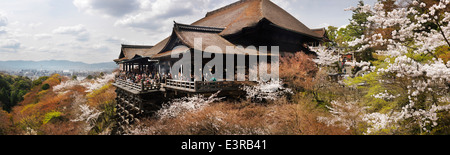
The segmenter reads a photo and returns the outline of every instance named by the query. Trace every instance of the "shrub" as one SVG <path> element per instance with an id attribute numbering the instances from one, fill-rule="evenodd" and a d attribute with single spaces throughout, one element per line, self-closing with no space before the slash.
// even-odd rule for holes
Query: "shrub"
<path id="1" fill-rule="evenodd" d="M 10 132 L 10 128 L 11 124 L 10 117 L 8 113 L 6 111 L 0 110 L 0 135 L 5 135 L 9 133 Z"/>
<path id="2" fill-rule="evenodd" d="M 43 125 L 47 124 L 48 122 L 55 118 L 59 118 L 61 116 L 61 112 L 53 111 L 54 112 L 50 112 L 46 114 L 45 115 L 43 121 Z"/>
<path id="3" fill-rule="evenodd" d="M 111 83 L 109 83 L 100 88 L 95 90 L 88 94 L 86 96 L 88 100 L 88 102 L 87 104 L 94 107 L 98 107 L 103 105 L 112 103 L 115 101 L 116 95 L 115 91 L 115 87 L 113 87 Z"/>
<path id="4" fill-rule="evenodd" d="M 50 86 L 49 84 L 46 84 L 42 85 L 41 89 L 43 90 L 47 90 L 51 87 Z"/>
<path id="5" fill-rule="evenodd" d="M 344 128 L 327 125 L 318 121 L 317 118 L 322 112 L 318 110 L 308 102 L 295 104 L 289 103 L 286 99 L 282 97 L 277 104 L 257 104 L 246 102 L 233 103 L 227 102 L 212 103 L 200 109 L 193 111 L 186 111 L 181 115 L 172 116 L 171 119 L 164 119 L 154 118 L 149 120 L 145 120 L 133 127 L 127 129 L 129 133 L 143 135 L 147 134 L 166 135 L 335 135 L 350 134 Z"/>
<path id="6" fill-rule="evenodd" d="M 299 52 L 294 55 L 295 56 L 288 57 L 284 57 L 280 59 L 280 72 L 280 77 L 285 83 L 289 85 L 289 87 L 300 91 L 305 90 L 309 90 L 313 89 L 312 87 L 316 84 L 316 80 L 314 80 L 314 78 L 319 70 L 316 65 L 312 59 L 312 56 L 307 55 L 303 52 Z"/>
<path id="7" fill-rule="evenodd" d="M 44 83 L 46 83 L 53 87 L 54 86 L 58 85 L 59 84 L 60 84 L 63 79 L 67 79 L 66 78 L 58 74 L 53 74 L 53 75 L 48 78 L 48 79 L 43 82 Z"/>
<path id="8" fill-rule="evenodd" d="M 21 111 L 19 112 L 23 114 L 25 112 L 30 109 L 34 109 L 34 108 L 36 104 L 29 104 L 25 106 L 24 105 Z"/>
<path id="9" fill-rule="evenodd" d="M 32 82 L 34 88 L 34 86 L 39 86 L 40 85 L 49 78 L 48 76 L 45 76 L 41 77 L 39 79 L 35 80 Z"/>
<path id="10" fill-rule="evenodd" d="M 85 78 L 89 80 L 91 80 L 95 78 L 93 77 L 95 76 L 89 75 Z"/>

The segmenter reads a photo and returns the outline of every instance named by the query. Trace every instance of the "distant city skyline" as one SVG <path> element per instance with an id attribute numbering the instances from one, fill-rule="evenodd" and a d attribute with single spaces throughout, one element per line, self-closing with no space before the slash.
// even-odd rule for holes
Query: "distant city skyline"
<path id="1" fill-rule="evenodd" d="M 86 0 L 20 0 L 16 1 L 0 1 L 0 61 L 17 60 L 31 60 L 35 61 L 48 60 L 68 60 L 89 63 L 111 62 L 118 57 L 121 44 L 155 45 L 159 41 L 170 35 L 174 22 L 189 24 L 203 17 L 208 12 L 232 3 L 238 0 L 212 1 L 208 0 Z M 343 9 L 357 5 L 358 0 L 271 0 L 290 13 L 310 28 L 318 28 L 330 26 L 342 27 L 348 24 L 352 13 Z M 377 0 L 365 0 L 366 4 L 373 5 Z"/>
<path id="2" fill-rule="evenodd" d="M 61 71 L 67 70 L 74 71 L 90 71 L 113 70 L 119 67 L 112 61 L 111 62 L 97 63 L 89 64 L 82 62 L 77 62 L 66 60 L 45 60 L 39 61 L 19 60 L 13 60 L 9 61 L 0 61 L 0 71 L 9 71 L 32 70 L 38 70 Z"/>

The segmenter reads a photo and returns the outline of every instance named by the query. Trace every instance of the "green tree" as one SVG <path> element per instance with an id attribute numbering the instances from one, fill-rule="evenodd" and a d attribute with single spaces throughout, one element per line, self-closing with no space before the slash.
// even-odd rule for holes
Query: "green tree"
<path id="1" fill-rule="evenodd" d="M 13 88 L 16 90 L 27 90 L 31 89 L 32 82 L 30 81 L 32 80 L 27 79 L 29 80 L 23 79 L 21 79 L 17 81 L 13 84 Z"/>
<path id="2" fill-rule="evenodd" d="M 353 10 L 352 18 L 350 20 L 350 24 L 347 26 L 349 31 L 349 35 L 353 37 L 359 37 L 368 33 L 369 28 L 368 26 L 369 22 L 368 22 L 367 18 L 371 16 L 371 13 L 365 12 L 360 8 L 359 7 L 359 6 L 363 6 L 365 5 L 363 1 L 361 0 L 360 0 L 357 9 Z"/>
<path id="3" fill-rule="evenodd" d="M 367 18 L 373 15 L 369 12 L 365 12 L 360 6 L 365 6 L 364 1 L 360 0 L 358 6 L 358 8 L 354 10 L 353 11 L 352 19 L 350 19 L 350 23 L 347 27 L 345 34 L 347 34 L 352 38 L 358 38 L 362 36 L 362 35 L 369 36 L 370 36 L 373 31 Z M 370 61 L 375 60 L 372 53 L 376 50 L 369 48 L 368 49 L 355 53 L 355 58 L 359 61 Z M 352 47 L 352 51 L 353 50 L 359 49 L 362 45 L 358 45 L 354 47 Z"/>
<path id="4" fill-rule="evenodd" d="M 90 80 L 94 79 L 94 76 L 90 75 L 89 74 L 86 78 Z"/>
<path id="5" fill-rule="evenodd" d="M 327 29 L 327 34 L 329 38 L 332 42 L 327 44 L 326 43 L 327 47 L 340 47 L 347 48 L 349 47 L 347 42 L 354 40 L 357 37 L 352 35 L 354 33 L 350 27 L 351 26 L 347 26 L 342 28 L 338 28 L 333 26 L 329 26 Z"/>
<path id="6" fill-rule="evenodd" d="M 2 87 L 0 89 L 0 101 L 1 105 L 4 110 L 9 111 L 10 99 L 8 98 L 10 98 L 9 94 L 10 95 L 9 91 L 6 89 L 8 88 Z"/>
<path id="7" fill-rule="evenodd" d="M 48 90 L 50 87 L 50 85 L 46 83 L 47 84 L 42 85 L 41 89 L 44 90 Z"/>
<path id="8" fill-rule="evenodd" d="M 33 87 L 41 85 L 43 82 L 49 78 L 48 76 L 44 76 L 39 78 L 38 79 L 33 81 L 32 84 Z"/>
<path id="9" fill-rule="evenodd" d="M 327 47 L 335 47 L 339 46 L 339 41 L 337 40 L 338 34 L 337 35 L 338 28 L 333 26 L 329 26 L 328 28 L 327 26 L 327 33 L 328 39 L 332 42 L 326 42 L 325 45 Z"/>
<path id="10" fill-rule="evenodd" d="M 31 87 L 33 84 L 31 80 L 29 78 L 20 76 L 13 76 L 5 74 L 0 74 L 0 105 L 5 111 L 10 112 L 12 108 L 20 102 L 23 101 L 23 96 L 29 91 L 30 91 Z"/>
<path id="11" fill-rule="evenodd" d="M 6 78 L 1 77 L 4 75 L 0 75 L 0 107 L 1 105 L 3 109 L 8 111 L 10 103 L 10 91 L 11 89 L 9 83 L 5 80 Z"/>

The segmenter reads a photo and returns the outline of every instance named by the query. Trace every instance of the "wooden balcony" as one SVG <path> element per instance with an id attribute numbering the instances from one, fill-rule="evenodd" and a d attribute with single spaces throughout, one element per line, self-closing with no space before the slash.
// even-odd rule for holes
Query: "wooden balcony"
<path id="1" fill-rule="evenodd" d="M 190 92 L 195 93 L 204 93 L 221 91 L 226 90 L 238 90 L 242 82 L 228 81 L 211 81 L 213 82 L 197 81 L 193 82 L 176 80 L 167 80 L 167 81 L 164 86 L 164 88 L 178 90 Z"/>
<path id="2" fill-rule="evenodd" d="M 234 90 L 238 90 L 239 88 L 244 82 L 226 81 L 216 81 L 212 82 L 198 81 L 193 82 L 176 80 L 167 80 L 166 83 L 145 85 L 141 83 L 137 83 L 129 82 L 120 79 L 116 79 L 115 83 L 113 85 L 121 89 L 125 90 L 134 94 L 143 94 L 155 92 L 160 91 L 164 91 L 167 89 L 182 91 L 193 93 L 205 93 L 221 91 Z"/>
<path id="3" fill-rule="evenodd" d="M 142 94 L 149 93 L 153 92 L 160 91 L 161 85 L 162 84 L 151 84 L 137 83 L 129 82 L 125 80 L 120 79 L 116 79 L 115 81 L 116 82 L 112 84 L 117 87 L 132 93 L 135 94 Z"/>

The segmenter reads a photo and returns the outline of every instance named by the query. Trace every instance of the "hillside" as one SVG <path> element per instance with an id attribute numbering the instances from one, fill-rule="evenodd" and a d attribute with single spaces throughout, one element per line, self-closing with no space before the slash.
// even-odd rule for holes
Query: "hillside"
<path id="1" fill-rule="evenodd" d="M 306 135 L 351 134 L 352 132 L 342 127 L 329 126 L 316 118 L 329 115 L 323 106 L 318 106 L 312 94 L 299 92 L 295 89 L 283 88 L 282 82 L 271 82 L 242 88 L 247 92 L 247 97 L 240 100 L 227 100 L 214 95 L 210 97 L 198 95 L 173 100 L 167 103 L 152 117 L 142 119 L 140 123 L 124 126 L 125 130 L 122 134 L 143 135 Z M 24 96 L 24 100 L 14 107 L 11 113 L 0 112 L 0 134 L 37 135 L 62 135 L 115 134 L 115 99 L 116 95 L 115 88 L 111 84 L 114 78 L 114 74 L 107 75 L 91 80 L 78 81 L 56 74 L 31 89 L 29 93 Z M 291 82 L 287 81 L 286 85 L 290 87 L 304 87 L 301 85 L 289 86 Z M 345 95 L 345 90 L 339 88 L 340 95 Z M 300 66 L 309 66 L 304 63 L 296 63 Z M 296 68 L 289 67 L 293 72 Z M 49 89 L 43 89 L 46 84 Z M 329 85 L 334 88 L 334 84 Z"/>
<path id="2" fill-rule="evenodd" d="M 115 88 L 110 84 L 114 78 L 114 74 L 107 75 L 91 80 L 82 80 L 84 81 L 71 80 L 67 77 L 55 74 L 32 88 L 31 91 L 24 96 L 24 100 L 12 109 L 11 114 L 0 110 L 0 134 L 36 135 L 74 135 L 97 134 L 102 133 L 104 129 L 110 127 L 112 124 L 111 118 L 114 113 Z M 45 89 L 45 85 L 50 86 Z M 107 121 L 106 125 L 103 121 Z"/>
<path id="3" fill-rule="evenodd" d="M 350 134 L 345 129 L 338 127 L 332 127 L 318 121 L 316 117 L 327 114 L 323 109 L 315 107 L 315 103 L 311 101 L 311 96 L 305 96 L 301 94 L 292 94 L 291 99 L 286 98 L 283 94 L 290 94 L 289 91 L 277 92 L 278 88 L 271 94 L 258 93 L 259 88 L 249 87 L 247 91 L 257 91 L 249 94 L 261 94 L 256 97 L 251 95 L 241 101 L 226 101 L 214 95 L 210 97 L 197 96 L 175 99 L 168 103 L 153 117 L 145 118 L 139 123 L 129 126 L 125 126 L 126 132 L 123 134 L 142 135 L 177 135 L 181 134 L 196 135 L 230 135 L 265 135 L 278 134 L 282 135 L 301 134 L 313 135 L 324 134 Z M 19 135 L 81 135 L 114 134 L 115 124 L 115 88 L 111 84 L 115 74 L 106 75 L 92 80 L 79 81 L 55 74 L 34 87 L 24 96 L 24 100 L 12 109 L 11 114 L 0 110 L 0 134 Z M 279 83 L 260 84 L 266 89 L 280 87 Z M 48 89 L 42 89 L 45 84 L 49 85 Z"/>
<path id="4" fill-rule="evenodd" d="M 93 64 L 89 64 L 81 62 L 76 62 L 64 60 L 49 60 L 47 61 L 0 61 L 0 68 L 3 70 L 20 70 L 24 69 L 39 70 L 41 69 L 46 70 L 65 70 L 86 71 L 100 71 L 107 70 L 111 71 L 117 68 L 117 65 L 113 62 L 97 63 Z"/>

